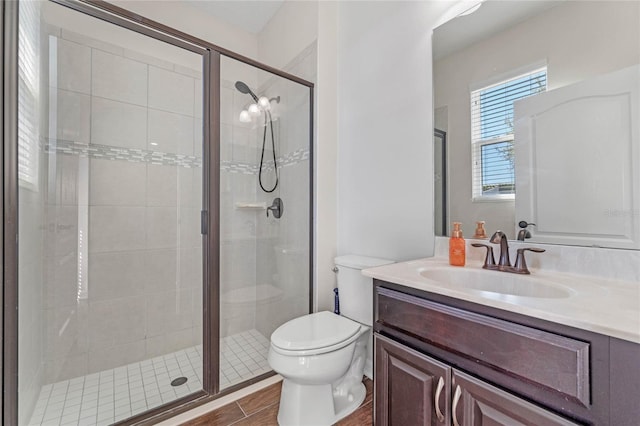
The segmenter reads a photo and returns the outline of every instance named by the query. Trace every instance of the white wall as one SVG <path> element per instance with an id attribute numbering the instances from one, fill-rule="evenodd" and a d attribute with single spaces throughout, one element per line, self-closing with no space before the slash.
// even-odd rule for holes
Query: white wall
<path id="1" fill-rule="evenodd" d="M 434 238 L 433 225 L 433 132 L 431 48 L 431 29 L 451 2 L 345 2 L 339 4 L 338 39 L 338 254 L 350 253 L 404 260 L 432 255 Z"/>
<path id="2" fill-rule="evenodd" d="M 173 0 L 152 1 L 144 0 L 117 0 L 112 3 L 145 17 L 215 44 L 221 47 L 252 58 L 257 58 L 257 39 L 256 35 L 240 29 L 220 19 L 205 13 L 201 9 L 190 6 L 188 2 Z"/>
<path id="3" fill-rule="evenodd" d="M 434 86 L 436 107 L 448 106 L 449 191 L 450 215 L 449 221 L 463 221 L 465 235 L 473 235 L 475 220 L 485 220 L 487 232 L 503 229 L 514 239 L 514 201 L 475 203 L 471 202 L 471 161 L 469 87 L 486 81 L 496 75 L 500 75 L 532 64 L 546 61 L 548 65 L 548 91 L 591 77 L 638 63 L 640 59 L 638 21 L 640 14 L 640 3 L 636 2 L 566 2 L 531 19 L 440 60 L 434 64 Z"/>
<path id="4" fill-rule="evenodd" d="M 283 69 L 301 52 L 316 40 L 318 32 L 318 3 L 314 1 L 285 1 L 277 12 L 264 27 L 257 38 L 258 46 L 257 58 L 259 61 L 279 69 Z"/>
<path id="5" fill-rule="evenodd" d="M 337 111 L 338 105 L 337 82 L 337 56 L 338 36 L 336 31 L 338 16 L 338 6 L 336 2 L 320 2 L 318 10 L 318 59 L 317 82 L 315 90 L 315 171 L 314 181 L 316 206 L 315 215 L 315 288 L 314 301 L 316 310 L 331 309 L 333 302 L 332 290 L 336 284 L 336 277 L 333 271 L 334 261 L 337 251 L 337 155 L 338 127 Z"/>

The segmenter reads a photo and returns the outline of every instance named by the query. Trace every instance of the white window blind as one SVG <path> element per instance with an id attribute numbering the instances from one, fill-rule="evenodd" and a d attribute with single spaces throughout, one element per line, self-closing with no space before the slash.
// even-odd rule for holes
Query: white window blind
<path id="1" fill-rule="evenodd" d="M 473 200 L 510 199 L 515 198 L 515 179 L 513 142 L 514 138 L 513 131 L 513 103 L 517 100 L 546 90 L 546 67 L 545 67 L 471 92 L 471 111 Z"/>
<path id="2" fill-rule="evenodd" d="M 39 45 L 40 29 L 39 2 L 35 1 L 20 2 L 19 15 L 18 78 L 18 175 L 20 186 L 38 190 L 39 144 L 39 87 L 40 83 L 38 66 L 39 62 Z"/>

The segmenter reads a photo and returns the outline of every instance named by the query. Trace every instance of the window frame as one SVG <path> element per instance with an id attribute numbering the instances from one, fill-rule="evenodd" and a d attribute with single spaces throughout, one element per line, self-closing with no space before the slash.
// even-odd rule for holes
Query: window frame
<path id="1" fill-rule="evenodd" d="M 489 139 L 479 140 L 475 142 L 472 142 L 472 178 L 473 202 L 511 201 L 515 199 L 515 188 L 513 193 L 507 194 L 498 194 L 484 195 L 482 190 L 483 184 L 482 155 L 482 147 L 504 142 L 514 143 L 514 133 Z M 515 184 L 515 167 L 513 167 L 514 171 L 514 186 Z"/>
<path id="2" fill-rule="evenodd" d="M 538 63 L 527 67 L 523 67 L 501 75 L 497 78 L 487 81 L 482 84 L 473 85 L 469 90 L 470 96 L 470 105 L 471 163 L 472 183 L 471 181 L 472 202 L 506 202 L 515 200 L 515 165 L 512 166 L 513 170 L 513 176 L 514 192 L 509 194 L 495 194 L 487 195 L 483 194 L 483 173 L 482 148 L 489 145 L 505 142 L 515 143 L 515 136 L 513 131 L 508 134 L 482 139 L 481 135 L 482 131 L 482 119 L 480 98 L 482 92 L 497 86 L 529 76 L 544 72 L 545 82 L 544 91 L 547 91 L 548 68 L 546 63 Z M 533 95 L 532 94 L 514 100 L 518 100 Z"/>

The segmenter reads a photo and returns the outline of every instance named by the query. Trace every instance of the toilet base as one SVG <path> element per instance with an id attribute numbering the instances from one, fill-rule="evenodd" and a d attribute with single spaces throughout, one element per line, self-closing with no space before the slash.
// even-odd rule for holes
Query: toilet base
<path id="1" fill-rule="evenodd" d="M 282 386 L 279 411 L 277 419 L 280 426 L 328 426 L 333 424 L 355 411 L 364 401 L 366 394 L 366 389 L 363 383 L 356 383 L 345 396 L 339 393 L 334 394 L 331 384 L 317 385 L 300 385 L 284 378 Z"/>
<path id="2" fill-rule="evenodd" d="M 334 395 L 334 405 L 336 413 L 333 423 L 338 421 L 352 413 L 362 404 L 366 396 L 366 388 L 363 383 L 358 383 L 351 388 L 350 396 L 338 396 Z"/>

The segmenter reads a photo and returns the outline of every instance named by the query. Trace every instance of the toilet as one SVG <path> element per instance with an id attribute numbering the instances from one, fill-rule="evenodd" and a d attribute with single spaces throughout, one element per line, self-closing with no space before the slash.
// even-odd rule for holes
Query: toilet
<path id="1" fill-rule="evenodd" d="M 352 255 L 335 257 L 341 316 L 329 311 L 313 313 L 288 321 L 273 332 L 268 356 L 268 361 L 272 369 L 283 377 L 278 422 L 281 426 L 331 425 L 353 412 L 364 401 L 366 390 L 362 382 L 364 371 L 371 378 L 372 354 L 373 286 L 372 279 L 361 275 L 362 269 L 393 263 L 389 260 Z"/>

